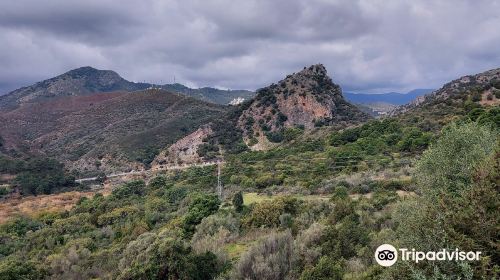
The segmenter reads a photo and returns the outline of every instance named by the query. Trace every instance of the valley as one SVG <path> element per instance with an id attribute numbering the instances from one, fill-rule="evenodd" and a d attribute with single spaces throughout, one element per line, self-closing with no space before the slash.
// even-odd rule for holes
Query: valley
<path id="1" fill-rule="evenodd" d="M 92 89 L 68 90 L 67 78 L 52 79 L 46 91 L 40 88 L 48 82 L 17 91 L 1 99 L 0 126 L 0 171 L 2 187 L 0 202 L 0 276 L 22 275 L 27 279 L 321 279 L 394 279 L 436 276 L 436 272 L 463 277 L 472 274 L 491 280 L 498 276 L 498 226 L 499 141 L 500 114 L 498 99 L 500 70 L 496 69 L 454 80 L 426 97 L 396 108 L 382 118 L 375 118 L 346 100 L 340 86 L 333 82 L 322 64 L 307 67 L 257 91 L 254 97 L 236 105 L 219 105 L 157 88 L 118 90 L 123 81 L 106 72 L 106 92 L 98 92 L 102 75 L 86 77 L 91 69 L 69 75 L 92 80 Z M 388 269 L 380 267 L 372 257 L 376 246 L 384 243 L 413 247 L 425 244 L 430 248 L 459 247 L 467 250 L 480 249 L 488 257 L 477 263 L 457 264 L 399 263 Z M 117 81 L 108 85 L 109 74 Z"/>

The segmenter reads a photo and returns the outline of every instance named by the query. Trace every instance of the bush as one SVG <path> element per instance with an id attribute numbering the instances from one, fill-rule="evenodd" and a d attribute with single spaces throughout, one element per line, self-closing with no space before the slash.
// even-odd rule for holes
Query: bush
<path id="1" fill-rule="evenodd" d="M 148 188 L 153 190 L 157 189 L 166 188 L 167 186 L 168 181 L 166 177 L 164 176 L 155 176 L 148 184 Z"/>
<path id="2" fill-rule="evenodd" d="M 32 195 L 43 194 L 49 194 L 55 191 L 76 186 L 75 185 L 75 178 L 65 174 L 62 164 L 55 160 L 44 158 L 33 158 L 26 162 L 21 166 L 17 167 L 20 172 L 15 178 L 14 183 L 21 188 L 22 194 Z"/>
<path id="3" fill-rule="evenodd" d="M 119 268 L 120 274 L 118 279 L 194 279 L 192 280 L 212 279 L 217 275 L 218 271 L 216 256 L 209 252 L 198 255 L 191 252 L 190 248 L 185 246 L 181 241 L 151 233 L 145 233 L 135 240 L 128 244 L 120 261 Z"/>
<path id="4" fill-rule="evenodd" d="M 498 230 L 493 228 L 498 225 L 500 216 L 498 204 L 499 198 L 497 183 L 500 164 L 498 154 L 498 133 L 473 123 L 465 123 L 461 125 L 453 124 L 443 129 L 442 136 L 424 154 L 417 165 L 417 185 L 422 195 L 402 202 L 397 207 L 393 214 L 394 221 L 397 225 L 397 236 L 401 245 L 409 248 L 419 246 L 424 251 L 434 251 L 444 248 L 460 248 L 465 251 L 482 251 L 481 262 L 469 262 L 466 267 L 459 262 L 438 262 L 431 264 L 422 263 L 417 266 L 411 265 L 405 275 L 419 275 L 426 278 L 448 278 L 459 277 L 464 279 L 473 275 L 479 279 L 494 279 L 498 278 L 500 256 L 493 240 L 498 240 Z M 401 276 L 406 272 L 396 271 Z"/>
<path id="5" fill-rule="evenodd" d="M 8 188 L 2 187 L 0 187 L 0 198 L 8 194 L 10 192 L 6 189 Z"/>
<path id="6" fill-rule="evenodd" d="M 0 260 L 0 279 L 5 280 L 31 279 L 35 280 L 38 279 L 45 279 L 47 272 L 38 268 L 30 261 L 26 262 L 26 261 L 15 260 L 10 258 Z"/>
<path id="7" fill-rule="evenodd" d="M 345 218 L 351 215 L 355 215 L 356 214 L 354 204 L 351 199 L 347 197 L 348 198 L 338 199 L 334 200 L 335 204 L 333 212 L 330 216 L 329 219 L 333 224 L 337 223 L 341 221 Z"/>
<path id="8" fill-rule="evenodd" d="M 341 258 L 348 259 L 356 256 L 356 248 L 358 248 L 367 245 L 369 240 L 367 229 L 359 223 L 359 218 L 355 215 L 348 215 L 337 226 L 331 225 L 325 230 L 324 241 L 322 248 L 324 256 L 329 256 L 335 259 L 339 259 Z"/>
<path id="9" fill-rule="evenodd" d="M 299 204 L 298 200 L 294 198 L 290 197 L 282 197 L 269 201 L 263 201 L 257 204 L 253 205 L 251 210 L 247 217 L 245 217 L 244 222 L 246 226 L 258 228 L 259 227 L 276 227 L 280 225 L 280 216 L 285 213 L 295 214 L 298 208 Z"/>
<path id="10" fill-rule="evenodd" d="M 251 247 L 241 258 L 236 267 L 234 279 L 249 279 L 256 280 L 260 279 L 277 280 L 285 279 L 292 267 L 293 238 L 290 231 L 286 231 L 282 233 L 273 233 L 266 239 L 260 243 Z"/>
<path id="11" fill-rule="evenodd" d="M 300 277 L 300 280 L 339 280 L 343 279 L 344 272 L 341 265 L 334 259 L 326 256 L 324 256 L 319 260 L 318 264 L 311 268 L 305 270 Z"/>
<path id="12" fill-rule="evenodd" d="M 303 129 L 296 127 L 292 128 L 286 128 L 283 133 L 284 139 L 284 141 L 289 142 L 297 138 L 304 133 L 304 129 L 302 128 Z"/>
<path id="13" fill-rule="evenodd" d="M 313 266 L 322 255 L 321 251 L 321 247 L 325 226 L 319 223 L 312 223 L 310 227 L 303 231 L 298 234 L 294 243 L 294 266 L 296 267 L 295 271 L 301 271 L 305 267 L 309 267 Z"/>
<path id="14" fill-rule="evenodd" d="M 461 125 L 453 124 L 443 129 L 443 134 L 433 146 L 423 154 L 423 155 L 417 166 L 417 182 L 423 191 L 438 194 L 444 191 L 458 193 L 465 187 L 472 183 L 473 175 L 476 171 L 474 167 L 483 160 L 495 150 L 498 134 L 485 127 L 479 126 L 473 123 L 468 123 Z"/>
<path id="15" fill-rule="evenodd" d="M 216 195 L 209 195 L 203 196 L 199 195 L 194 198 L 189 207 L 188 212 L 184 218 L 183 225 L 183 232 L 185 236 L 191 236 L 195 230 L 195 226 L 201 222 L 203 218 L 207 217 L 214 213 L 219 209 L 220 201 Z"/>
<path id="16" fill-rule="evenodd" d="M 239 235 L 240 221 L 231 214 L 223 214 L 219 213 L 203 219 L 201 223 L 196 227 L 196 231 L 191 241 L 193 251 L 198 254 L 203 254 L 207 252 L 210 252 L 216 255 L 220 265 L 224 265 L 228 258 L 224 248 L 226 244 L 235 240 Z"/>
<path id="17" fill-rule="evenodd" d="M 348 191 L 346 187 L 342 185 L 338 186 L 337 186 L 334 191 L 333 196 L 332 198 L 336 200 L 339 199 L 347 199 L 349 195 Z"/>
<path id="18" fill-rule="evenodd" d="M 256 187 L 261 189 L 274 185 L 281 185 L 283 182 L 281 178 L 276 176 L 268 175 L 264 175 L 259 177 L 255 180 L 255 185 Z"/>
<path id="19" fill-rule="evenodd" d="M 238 191 L 234 196 L 232 202 L 234 207 L 237 212 L 241 212 L 242 208 L 243 210 L 244 203 L 243 199 L 243 195 L 241 191 Z"/>
<path id="20" fill-rule="evenodd" d="M 145 182 L 142 180 L 135 180 L 137 181 L 132 181 L 127 183 L 122 186 L 117 188 L 112 191 L 112 195 L 117 199 L 121 199 L 136 195 L 140 196 L 144 194 L 145 188 Z"/>
<path id="21" fill-rule="evenodd" d="M 265 134 L 266 136 L 269 141 L 275 143 L 279 143 L 283 141 L 284 139 L 284 135 L 283 130 L 277 130 L 279 131 L 267 132 Z"/>

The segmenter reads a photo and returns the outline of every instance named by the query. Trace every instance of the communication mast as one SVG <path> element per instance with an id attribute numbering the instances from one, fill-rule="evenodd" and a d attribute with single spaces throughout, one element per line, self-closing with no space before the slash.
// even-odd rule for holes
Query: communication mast
<path id="1" fill-rule="evenodd" d="M 223 188 L 221 180 L 221 163 L 219 160 L 217 163 L 217 190 L 219 198 L 220 199 L 222 200 L 223 196 Z"/>

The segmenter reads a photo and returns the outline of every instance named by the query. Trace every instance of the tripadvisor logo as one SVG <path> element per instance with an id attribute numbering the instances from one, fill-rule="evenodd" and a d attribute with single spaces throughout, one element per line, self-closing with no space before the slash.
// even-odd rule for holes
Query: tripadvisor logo
<path id="1" fill-rule="evenodd" d="M 405 248 L 401 248 L 398 250 L 395 247 L 389 244 L 383 244 L 378 247 L 375 252 L 375 259 L 378 264 L 382 266 L 387 267 L 394 265 L 398 259 L 398 252 L 399 250 L 400 261 L 411 261 L 417 263 L 424 260 L 431 261 L 476 261 L 480 260 L 481 251 L 471 251 L 467 252 L 456 249 L 451 251 L 446 249 L 444 249 L 437 251 L 432 251 L 424 252 L 413 249 L 410 250 Z"/>
<path id="2" fill-rule="evenodd" d="M 375 254 L 375 258 L 378 264 L 382 266 L 387 267 L 391 266 L 396 263 L 396 262 L 398 258 L 398 253 L 395 247 L 389 244 L 384 244 L 379 246 L 376 250 Z"/>

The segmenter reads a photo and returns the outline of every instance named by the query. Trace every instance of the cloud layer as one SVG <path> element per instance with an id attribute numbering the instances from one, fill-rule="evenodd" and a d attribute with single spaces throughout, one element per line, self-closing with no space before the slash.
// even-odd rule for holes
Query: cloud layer
<path id="1" fill-rule="evenodd" d="M 116 71 L 128 80 L 169 83 L 173 80 L 192 86 L 215 86 L 227 88 L 257 89 L 311 64 L 323 63 L 335 81 L 347 90 L 370 92 L 437 87 L 458 76 L 500 67 L 500 15 L 500 0 L 453 1 L 417 0 L 411 1 L 389 0 L 165 0 L 101 0 L 79 1 L 57 0 L 18 0 L 0 2 L 0 94 L 59 74 L 74 68 L 87 65 Z"/>

